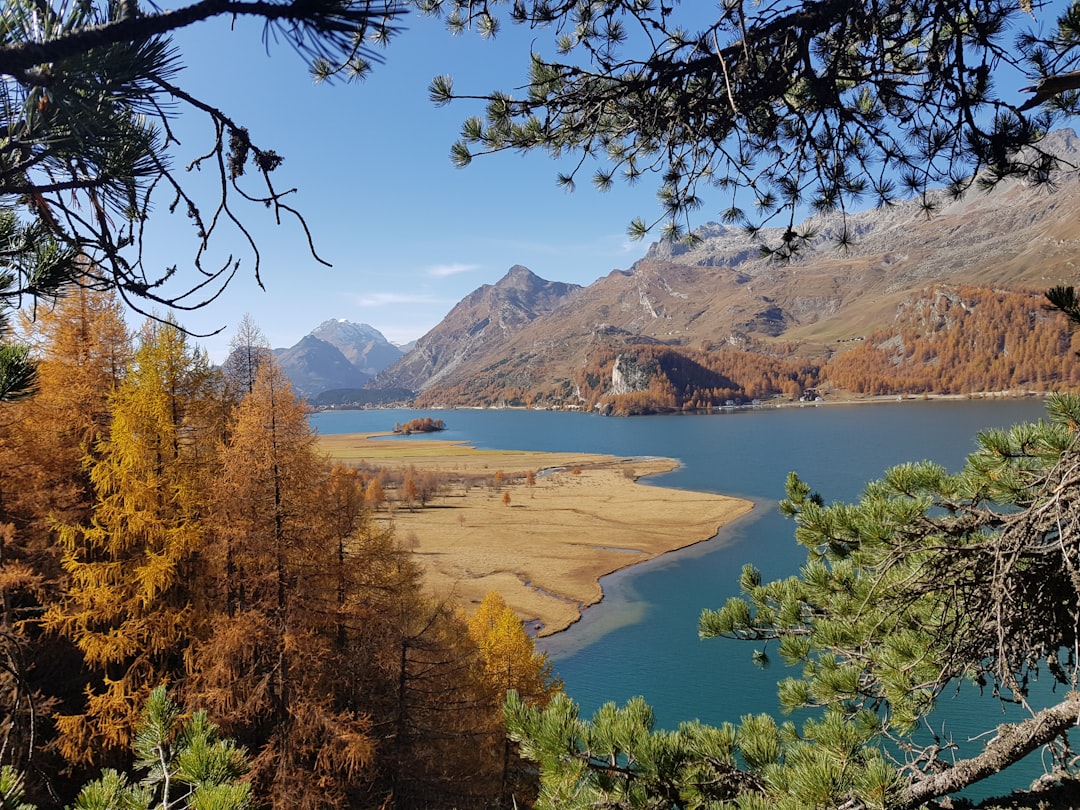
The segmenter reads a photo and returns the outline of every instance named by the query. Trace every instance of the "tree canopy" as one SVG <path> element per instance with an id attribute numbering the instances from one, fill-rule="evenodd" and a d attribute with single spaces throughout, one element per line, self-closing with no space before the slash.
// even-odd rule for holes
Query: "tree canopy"
<path id="1" fill-rule="evenodd" d="M 858 503 L 828 503 L 792 473 L 781 509 L 794 520 L 796 539 L 807 549 L 807 561 L 797 575 L 769 583 L 748 565 L 739 580 L 744 595 L 700 616 L 700 636 L 746 639 L 759 647 L 753 655 L 764 663 L 770 650 L 798 671 L 777 685 L 782 706 L 806 719 L 781 723 L 762 714 L 714 729 L 690 722 L 673 731 L 656 731 L 649 708 L 639 699 L 620 709 L 609 703 L 586 722 L 566 697 L 542 710 L 512 699 L 506 706 L 512 735 L 542 768 L 541 807 L 586 807 L 603 795 L 611 808 L 733 806 L 742 808 L 875 807 L 909 810 L 963 789 L 1041 749 L 1047 773 L 1040 783 L 1076 785 L 1076 763 L 1069 739 L 1079 711 L 1080 543 L 1078 439 L 1080 397 L 1060 394 L 1049 401 L 1046 421 L 984 432 L 962 470 L 952 474 L 933 463 L 902 464 L 868 485 Z M 965 685 L 965 699 L 988 702 L 985 733 L 965 742 L 927 733 L 934 708 Z M 1014 708 L 1014 721 L 1003 722 L 1000 703 Z M 956 751 L 957 742 L 975 743 L 975 751 Z"/>
<path id="2" fill-rule="evenodd" d="M 1044 134 L 1077 111 L 1079 7 L 1028 0 L 885 0 L 803 0 L 799 2 L 730 0 L 703 8 L 676 0 L 516 0 L 418 0 L 422 10 L 443 17 L 455 33 L 471 27 L 488 37 L 497 34 L 503 19 L 553 34 L 534 42 L 526 77 L 517 91 L 498 89 L 477 95 L 458 92 L 450 76 L 435 77 L 429 93 L 438 104 L 462 98 L 487 100 L 485 114 L 467 120 L 451 156 L 460 166 L 487 152 L 541 150 L 571 163 L 558 181 L 570 187 L 593 166 L 592 183 L 603 191 L 620 179 L 631 182 L 655 175 L 662 213 L 653 221 L 635 220 L 630 232 L 640 236 L 662 221 L 668 236 L 685 236 L 708 187 L 717 187 L 721 220 L 756 231 L 769 221 L 784 227 L 784 237 L 772 249 L 789 256 L 810 233 L 795 226 L 808 212 L 841 212 L 914 195 L 931 211 L 939 202 L 930 191 L 944 186 L 951 196 L 1013 175 L 1048 183 L 1060 160 L 1038 146 Z"/>
<path id="3" fill-rule="evenodd" d="M 364 75 L 378 58 L 375 47 L 390 38 L 405 7 L 391 0 L 322 0 L 276 3 L 204 0 L 169 10 L 131 0 L 100 2 L 5 0 L 0 36 L 0 75 L 4 77 L 0 123 L 0 211 L 17 214 L 22 231 L 0 246 L 0 265 L 15 277 L 2 292 L 7 302 L 48 291 L 39 280 L 112 285 L 136 306 L 152 303 L 191 309 L 213 299 L 238 269 L 240 258 L 235 256 L 219 266 L 203 266 L 204 252 L 217 230 L 236 228 L 253 255 L 255 277 L 259 278 L 259 250 L 243 223 L 241 205 L 253 203 L 273 209 L 275 216 L 303 220 L 271 179 L 283 156 L 254 142 L 245 127 L 209 100 L 189 94 L 182 85 L 183 55 L 171 44 L 169 33 L 193 23 L 216 18 L 254 17 L 264 21 L 266 40 L 284 41 L 306 59 L 319 80 L 348 79 Z M 143 261 L 143 230 L 156 199 L 188 218 L 193 233 L 193 266 L 184 273 L 181 293 L 165 292 L 162 287 L 181 267 L 147 267 Z M 169 122 L 181 108 L 208 116 L 217 134 L 200 159 L 182 170 L 170 158 L 176 141 Z M 191 167 L 215 171 L 220 181 L 217 199 L 196 199 L 183 175 Z M 256 180 L 245 185 L 249 170 Z"/>
<path id="4" fill-rule="evenodd" d="M 247 247 L 254 276 L 260 284 L 260 249 L 244 222 L 250 206 L 269 208 L 278 223 L 293 219 L 318 261 L 304 218 L 287 200 L 294 189 L 278 189 L 271 176 L 284 157 L 253 139 L 246 128 L 208 98 L 200 98 L 183 88 L 183 56 L 172 44 L 168 34 L 193 23 L 221 17 L 262 19 L 265 40 L 284 41 L 307 60 L 314 76 L 322 81 L 363 76 L 378 59 L 376 47 L 390 39 L 406 6 L 393 0 L 319 0 L 273 3 L 238 0 L 203 0 L 167 10 L 135 0 L 91 0 L 87 2 L 5 0 L 0 33 L 0 342 L 7 343 L 4 316 L 27 301 L 55 297 L 72 284 L 114 288 L 140 313 L 156 305 L 182 310 L 198 308 L 215 299 L 240 269 L 242 257 L 233 253 L 213 264 L 207 257 L 214 235 L 229 230 Z M 189 265 L 151 266 L 144 258 L 144 231 L 156 204 L 159 218 L 163 210 L 185 218 L 193 236 Z M 182 168 L 173 162 L 178 140 L 170 123 L 181 109 L 208 117 L 215 135 L 195 160 Z M 0 401 L 11 400 L 34 390 L 34 369 L 23 347 L 0 344 Z M 216 192 L 196 191 L 184 175 L 195 168 L 217 174 Z"/>

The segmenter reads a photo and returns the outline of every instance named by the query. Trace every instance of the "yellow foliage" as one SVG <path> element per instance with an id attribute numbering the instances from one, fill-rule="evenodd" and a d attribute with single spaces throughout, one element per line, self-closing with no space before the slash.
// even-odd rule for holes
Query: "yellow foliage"
<path id="1" fill-rule="evenodd" d="M 149 691 L 175 672 L 177 656 L 193 636 L 193 584 L 190 575 L 205 533 L 200 517 L 204 509 L 210 445 L 220 433 L 210 420 L 211 376 L 206 359 L 189 348 L 184 334 L 170 323 L 147 327 L 129 372 L 109 399 L 112 427 L 87 459 L 95 497 L 90 522 L 59 524 L 57 534 L 63 551 L 62 564 L 70 579 L 65 599 L 50 606 L 43 618 L 44 627 L 71 640 L 80 649 L 88 666 L 110 675 L 104 689 L 88 689 L 85 715 L 58 722 L 61 750 L 74 762 L 130 746 L 130 736 Z"/>
<path id="2" fill-rule="evenodd" d="M 469 635 L 477 645 L 483 659 L 485 679 L 491 688 L 503 693 L 513 689 L 527 702 L 544 705 L 553 694 L 561 689 L 561 683 L 552 677 L 552 667 L 545 654 L 536 652 L 534 641 L 527 633 L 522 622 L 497 591 L 487 593 L 481 604 L 468 620 Z"/>

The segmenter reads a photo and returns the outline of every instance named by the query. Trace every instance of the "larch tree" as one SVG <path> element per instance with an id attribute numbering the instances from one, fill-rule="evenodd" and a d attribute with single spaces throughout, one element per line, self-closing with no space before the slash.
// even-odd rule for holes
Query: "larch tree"
<path id="1" fill-rule="evenodd" d="M 493 731 L 501 751 L 501 790 L 503 797 L 523 798 L 532 796 L 533 786 L 529 766 L 524 766 L 506 737 L 501 708 L 510 691 L 527 705 L 543 707 L 561 690 L 562 682 L 553 675 L 553 668 L 546 655 L 537 651 L 521 620 L 498 592 L 492 591 L 486 595 L 479 606 L 468 618 L 468 633 L 478 648 L 482 672 L 481 679 L 490 691 L 492 707 L 497 711 Z"/>
<path id="2" fill-rule="evenodd" d="M 360 508 L 361 491 L 342 497 L 343 482 L 337 480 L 335 509 L 324 511 L 330 467 L 319 452 L 303 406 L 277 362 L 270 358 L 260 363 L 252 391 L 239 403 L 220 453 L 221 472 L 211 504 L 214 544 L 206 553 L 212 576 L 218 586 L 208 635 L 189 651 L 186 695 L 188 702 L 206 708 L 227 733 L 252 750 L 251 778 L 259 799 L 274 807 L 305 808 L 339 807 L 354 799 L 365 784 L 375 748 L 368 718 L 356 705 L 347 638 L 355 625 L 355 595 L 350 591 L 340 529 L 356 532 L 360 518 L 343 513 Z"/>
<path id="3" fill-rule="evenodd" d="M 269 341 L 263 332 L 249 315 L 245 314 L 241 319 L 229 344 L 229 353 L 222 365 L 225 387 L 225 398 L 238 400 L 253 390 L 259 367 L 272 353 Z"/>
<path id="4" fill-rule="evenodd" d="M 537 651 L 533 640 L 527 633 L 521 620 L 498 592 L 492 591 L 487 594 L 479 606 L 468 618 L 469 633 L 480 651 L 485 677 L 490 686 L 502 696 L 513 689 L 526 703 L 544 705 L 561 687 L 561 683 L 553 674 L 553 669 L 545 654 Z"/>
<path id="5" fill-rule="evenodd" d="M 43 478 L 35 484 L 25 477 L 12 495 L 34 498 L 45 494 L 51 502 L 34 510 L 41 516 L 62 521 L 66 519 L 60 477 L 71 479 L 79 471 L 78 479 L 85 479 L 80 470 L 86 457 L 94 452 L 97 442 L 104 437 L 110 422 L 110 397 L 117 391 L 132 359 L 133 339 L 124 319 L 122 303 L 114 292 L 75 288 L 57 299 L 53 307 L 40 307 L 34 317 L 22 312 L 21 334 L 37 366 L 37 391 L 34 398 L 7 411 L 19 426 L 7 439 L 22 446 L 13 454 L 37 465 Z M 86 492 L 76 497 L 85 502 Z"/>
<path id="6" fill-rule="evenodd" d="M 377 477 L 372 477 L 365 488 L 365 500 L 372 510 L 376 510 L 380 508 L 385 500 L 385 492 L 383 487 Z"/>
<path id="7" fill-rule="evenodd" d="M 199 589 L 195 576 L 205 537 L 204 517 L 208 478 L 216 459 L 212 447 L 218 433 L 211 400 L 215 379 L 205 354 L 193 348 L 176 324 L 150 321 L 144 328 L 131 367 L 110 400 L 112 424 L 89 458 L 94 500 L 89 522 L 59 524 L 57 530 L 69 583 L 62 601 L 51 606 L 43 618 L 45 628 L 75 643 L 94 677 L 86 688 L 84 707 L 56 718 L 59 749 L 71 763 L 108 761 L 129 749 L 142 706 L 152 688 L 183 673 L 183 649 L 197 633 Z"/>
<path id="8" fill-rule="evenodd" d="M 389 723 L 385 748 L 388 769 L 387 791 L 395 797 L 397 807 L 420 808 L 435 806 L 497 807 L 502 797 L 503 734 L 492 735 L 492 694 L 476 667 L 478 651 L 456 606 L 449 600 L 434 599 L 422 591 L 418 578 L 412 588 L 400 587 L 379 613 L 387 643 L 381 666 L 390 686 L 378 715 Z M 399 567 L 403 577 L 410 575 L 411 561 L 403 560 Z"/>
<path id="9" fill-rule="evenodd" d="M 45 606 L 58 600 L 64 576 L 52 526 L 56 523 L 88 520 L 93 492 L 84 462 L 109 427 L 109 399 L 119 385 L 131 355 L 131 341 L 115 294 L 77 289 L 24 325 L 23 337 L 37 364 L 37 395 L 0 406 L 0 646 L 5 664 L 0 670 L 0 688 L 5 693 L 3 735 L 4 764 L 16 767 L 36 789 L 43 759 L 39 749 L 50 738 L 50 714 L 63 709 L 62 700 L 79 695 L 79 658 L 66 641 L 41 633 L 40 620 Z"/>

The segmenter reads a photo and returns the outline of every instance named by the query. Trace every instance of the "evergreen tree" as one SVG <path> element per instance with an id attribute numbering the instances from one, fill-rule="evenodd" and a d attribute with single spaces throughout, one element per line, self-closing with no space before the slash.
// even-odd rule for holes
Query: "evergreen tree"
<path id="1" fill-rule="evenodd" d="M 166 9 L 132 0 L 91 0 L 79 3 L 7 0 L 0 29 L 0 106 L 0 267 L 11 274 L 0 278 L 0 303 L 10 304 L 8 296 L 41 296 L 73 282 L 116 286 L 136 307 L 151 302 L 197 308 L 218 295 L 237 270 L 232 257 L 216 267 L 203 262 L 216 231 L 233 226 L 253 250 L 255 278 L 259 280 L 260 254 L 237 212 L 237 200 L 265 204 L 280 219 L 296 213 L 270 180 L 282 157 L 256 144 L 245 127 L 215 106 L 212 98 L 196 98 L 179 83 L 182 57 L 167 36 L 175 30 L 202 21 L 248 17 L 263 21 L 268 38 L 285 42 L 306 59 L 318 78 L 349 80 L 366 74 L 377 57 L 370 43 L 389 41 L 404 6 L 381 0 L 315 0 L 303 3 L 266 4 L 258 2 L 192 3 Z M 196 164 L 219 175 L 218 197 L 201 198 L 173 162 L 169 119 L 179 107 L 208 117 L 215 135 Z M 152 212 L 155 217 L 175 213 L 192 227 L 193 274 L 177 273 L 177 267 L 148 268 L 142 257 L 143 229 Z M 246 173 L 256 176 L 256 184 L 244 186 Z M 166 200 L 155 212 L 155 191 Z M 309 236 L 301 219 L 302 238 Z"/>
<path id="2" fill-rule="evenodd" d="M 12 209 L 3 204 L 4 200 L 0 195 L 0 403 L 15 401 L 33 393 L 36 387 L 36 371 L 29 355 L 29 347 L 10 341 L 10 317 L 28 293 L 47 301 L 53 299 L 69 281 L 72 268 L 76 266 L 76 252 L 70 248 L 61 247 L 42 224 L 22 222 Z M 0 158 L 0 166 L 7 177 L 6 158 Z M 3 149 L 2 154 L 7 155 L 9 150 Z M 0 136 L 0 145 L 6 142 Z"/>
<path id="3" fill-rule="evenodd" d="M 241 780 L 247 770 L 246 753 L 229 740 L 219 738 L 217 726 L 209 721 L 205 712 L 196 712 L 188 718 L 169 697 L 164 687 L 157 687 L 149 694 L 134 736 L 135 769 L 143 771 L 145 776 L 133 783 L 125 774 L 109 769 L 98 779 L 82 788 L 71 810 L 150 810 L 154 808 L 245 810 L 252 806 L 250 783 Z"/>
<path id="4" fill-rule="evenodd" d="M 607 705 L 589 722 L 581 721 L 571 701 L 558 697 L 543 711 L 511 698 L 507 710 L 513 737 L 542 768 L 542 807 L 586 807 L 603 795 L 609 807 L 696 807 L 702 801 L 736 801 L 741 808 L 876 807 L 906 810 L 958 791 L 1042 748 L 1050 773 L 1046 782 L 1072 781 L 1075 765 L 1067 737 L 1080 713 L 1080 661 L 1076 656 L 1080 610 L 1080 454 L 1080 396 L 1060 395 L 1049 400 L 1047 421 L 982 433 L 964 468 L 954 475 L 931 463 L 901 465 L 867 486 L 860 503 L 828 505 L 794 474 L 782 509 L 796 521 L 796 539 L 807 548 L 808 560 L 798 576 L 766 584 L 752 567 L 744 569 L 740 583 L 746 597 L 701 614 L 700 634 L 772 642 L 785 662 L 802 666 L 802 676 L 779 683 L 780 699 L 785 708 L 818 710 L 801 728 L 766 717 L 745 717 L 739 725 L 710 730 L 691 723 L 674 732 L 654 731 L 648 707 L 636 700 L 623 709 Z M 920 740 L 914 733 L 940 700 L 964 682 L 977 684 L 985 700 L 1018 705 L 1029 717 L 1016 723 L 995 724 L 992 710 L 980 750 L 966 759 L 945 760 L 949 739 Z M 1030 697 L 1034 682 L 1040 678 L 1067 689 L 1044 709 Z M 903 760 L 895 763 L 885 753 L 885 740 L 898 741 Z"/>
<path id="5" fill-rule="evenodd" d="M 814 232 L 795 228 L 807 205 L 816 212 L 858 210 L 853 206 L 887 203 L 902 196 L 918 196 L 929 212 L 941 203 L 929 190 L 945 186 L 951 195 L 1013 175 L 1047 183 L 1057 162 L 1039 143 L 1045 134 L 1078 111 L 1080 16 L 1073 1 L 1061 6 L 1038 0 L 906 0 L 884 4 L 827 0 L 727 2 L 705 13 L 694 3 L 521 0 L 505 7 L 496 0 L 418 0 L 422 10 L 443 16 L 455 34 L 471 26 L 483 36 L 496 36 L 503 19 L 553 33 L 530 50 L 517 93 L 490 91 L 484 114 L 467 120 L 451 157 L 462 166 L 479 153 L 534 150 L 579 157 L 557 181 L 569 188 L 592 169 L 592 185 L 606 191 L 621 177 L 631 184 L 650 174 L 657 178 L 661 220 L 669 236 L 683 235 L 703 201 L 699 188 L 718 187 L 723 221 L 755 231 L 774 218 L 784 234 L 770 248 L 788 256 Z M 474 90 L 458 95 L 450 76 L 435 77 L 429 91 L 436 102 L 479 97 Z M 637 219 L 630 233 L 641 236 L 653 226 Z M 845 229 L 837 238 L 841 245 L 855 237 Z"/>
<path id="6" fill-rule="evenodd" d="M 73 810 L 150 810 L 155 807 L 200 810 L 247 810 L 251 805 L 249 784 L 240 780 L 247 768 L 244 752 L 230 741 L 219 738 L 215 725 L 199 712 L 186 718 L 168 696 L 163 686 L 151 691 L 142 713 L 133 744 L 136 768 L 145 771 L 144 777 L 135 783 L 125 774 L 108 768 L 101 777 L 83 787 L 72 806 Z M 0 767 L 0 807 L 4 810 L 35 810 L 36 806 L 28 802 L 23 773 L 7 765 Z"/>

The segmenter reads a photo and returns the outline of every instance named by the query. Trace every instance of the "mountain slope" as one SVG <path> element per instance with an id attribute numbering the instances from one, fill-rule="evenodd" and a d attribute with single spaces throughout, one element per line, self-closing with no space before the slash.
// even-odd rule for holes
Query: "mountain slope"
<path id="1" fill-rule="evenodd" d="M 361 387 L 372 377 L 354 366 L 336 346 L 309 334 L 292 347 L 285 349 L 275 349 L 274 354 L 295 389 L 303 396 L 311 398 L 328 389 Z"/>
<path id="2" fill-rule="evenodd" d="M 920 309 L 919 299 L 933 300 L 940 285 L 1039 292 L 1055 285 L 1076 283 L 1080 249 L 1075 224 L 1080 217 L 1080 181 L 1066 173 L 1053 188 L 1008 181 L 991 193 L 972 193 L 957 202 L 940 196 L 930 217 L 917 202 L 840 217 L 818 217 L 807 222 L 819 234 L 792 262 L 763 258 L 759 244 L 740 229 L 710 223 L 699 230 L 700 243 L 691 248 L 666 242 L 657 243 L 629 270 L 615 271 L 584 288 L 543 282 L 519 266 L 493 287 L 484 286 L 466 298 L 400 362 L 378 378 L 375 385 L 395 384 L 423 391 L 421 403 L 469 405 L 504 403 L 571 404 L 586 400 L 583 371 L 602 356 L 607 366 L 587 374 L 610 375 L 613 359 L 623 349 L 647 346 L 673 347 L 682 352 L 745 349 L 766 357 L 807 358 L 821 364 L 877 332 L 900 334 L 899 315 Z M 1072 132 L 1058 132 L 1055 148 L 1075 154 L 1080 165 L 1080 145 Z M 836 237 L 845 225 L 856 241 L 844 251 L 836 249 Z M 536 304 L 522 305 L 539 287 L 548 292 Z M 1028 307 L 1032 318 L 1043 318 L 1037 296 Z M 776 229 L 762 233 L 763 240 L 775 244 L 782 232 Z"/>
<path id="3" fill-rule="evenodd" d="M 543 280 L 523 266 L 515 265 L 496 285 L 484 285 L 468 295 L 452 309 L 442 322 L 419 340 L 404 358 L 377 376 L 373 385 L 377 387 L 398 387 L 420 390 L 447 380 L 454 381 L 458 375 L 501 356 L 518 334 L 575 298 L 582 288 L 577 285 Z"/>
<path id="4" fill-rule="evenodd" d="M 373 376 L 400 359 L 404 354 L 402 350 L 392 344 L 376 329 L 366 324 L 357 324 L 343 319 L 325 321 L 309 333 L 314 337 L 335 346 L 350 363 L 365 374 Z"/>

